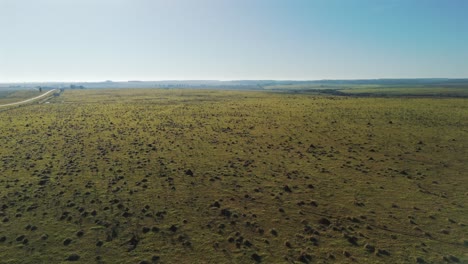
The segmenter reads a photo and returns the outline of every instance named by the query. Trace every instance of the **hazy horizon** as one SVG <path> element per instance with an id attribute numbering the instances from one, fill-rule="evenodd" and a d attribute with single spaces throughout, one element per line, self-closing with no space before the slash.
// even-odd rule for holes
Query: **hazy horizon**
<path id="1" fill-rule="evenodd" d="M 0 44 L 0 83 L 48 82 L 98 82 L 108 80 L 116 81 L 219 80 L 326 80 L 444 78 L 468 78 L 468 2 L 460 0 L 434 1 L 414 1 L 392 0 L 383 1 L 361 0 L 340 1 L 336 0 L 296 1 L 276 0 L 202 0 L 198 1 L 180 0 L 166 1 L 132 0 L 65 0 L 0 0 L 0 31 L 5 39 Z"/>

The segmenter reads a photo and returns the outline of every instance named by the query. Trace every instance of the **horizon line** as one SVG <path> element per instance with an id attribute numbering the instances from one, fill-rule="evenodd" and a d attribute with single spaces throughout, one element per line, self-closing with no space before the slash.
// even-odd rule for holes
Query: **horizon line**
<path id="1" fill-rule="evenodd" d="M 114 83 L 131 82 L 171 82 L 210 81 L 226 82 L 241 81 L 293 81 L 297 82 L 318 81 L 348 81 L 371 80 L 407 80 L 430 79 L 461 80 L 467 80 L 468 77 L 407 77 L 403 78 L 393 77 L 384 77 L 382 78 L 335 78 L 313 79 L 164 79 L 142 80 L 135 79 L 133 80 L 109 80 L 111 79 L 103 80 L 60 80 L 38 81 L 0 81 L 1 84 L 20 84 L 43 83 L 103 83 L 110 82 Z"/>

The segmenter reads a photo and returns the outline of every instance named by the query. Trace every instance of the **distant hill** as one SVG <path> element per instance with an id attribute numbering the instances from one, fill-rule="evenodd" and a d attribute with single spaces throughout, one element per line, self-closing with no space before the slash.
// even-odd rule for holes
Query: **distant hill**
<path id="1" fill-rule="evenodd" d="M 122 82 L 105 81 L 101 82 L 53 82 L 9 83 L 0 83 L 0 89 L 15 89 L 36 88 L 41 87 L 47 89 L 57 88 L 74 89 L 86 89 L 109 88 L 203 88 L 260 90 L 269 89 L 296 89 L 339 88 L 350 86 L 397 86 L 417 86 L 421 87 L 430 86 L 447 86 L 451 87 L 464 86 L 468 86 L 468 78 L 460 79 L 438 78 L 417 78 L 415 79 L 368 79 L 346 80 L 313 80 L 307 81 L 285 80 L 235 80 L 229 81 L 207 80 L 177 80 L 155 81 L 139 81 L 137 80 Z"/>

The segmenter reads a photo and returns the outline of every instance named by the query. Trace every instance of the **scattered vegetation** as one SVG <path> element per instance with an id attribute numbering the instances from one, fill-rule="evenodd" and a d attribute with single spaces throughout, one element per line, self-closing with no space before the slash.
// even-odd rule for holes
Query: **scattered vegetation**
<path id="1" fill-rule="evenodd" d="M 25 90 L 0 90 L 0 105 L 5 104 L 12 103 L 24 100 L 40 95 L 43 92 L 40 92 L 36 89 L 29 89 Z"/>
<path id="2" fill-rule="evenodd" d="M 350 89 L 342 89 L 335 91 L 343 95 L 366 96 L 395 96 L 432 97 L 461 97 L 468 98 L 468 89 L 466 86 L 456 87 L 429 87 L 425 86 L 417 87 L 412 87 L 399 86 L 395 87 L 370 87 L 372 88 L 362 87 Z"/>
<path id="3" fill-rule="evenodd" d="M 50 100 L 51 104 L 35 104 L 0 112 L 0 255 L 2 263 L 313 263 L 453 263 L 467 261 L 468 176 L 466 170 L 468 151 L 468 99 L 404 98 L 367 98 L 281 93 L 201 90 L 69 90 Z"/>

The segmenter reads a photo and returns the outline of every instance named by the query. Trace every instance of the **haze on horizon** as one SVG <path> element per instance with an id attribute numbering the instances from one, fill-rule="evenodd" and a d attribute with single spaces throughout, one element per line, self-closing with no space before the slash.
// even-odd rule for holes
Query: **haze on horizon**
<path id="1" fill-rule="evenodd" d="M 170 0 L 0 0 L 0 82 L 139 80 L 254 80 L 266 79 L 287 80 L 402 78 L 468 78 L 468 0 L 348 0 Z"/>

